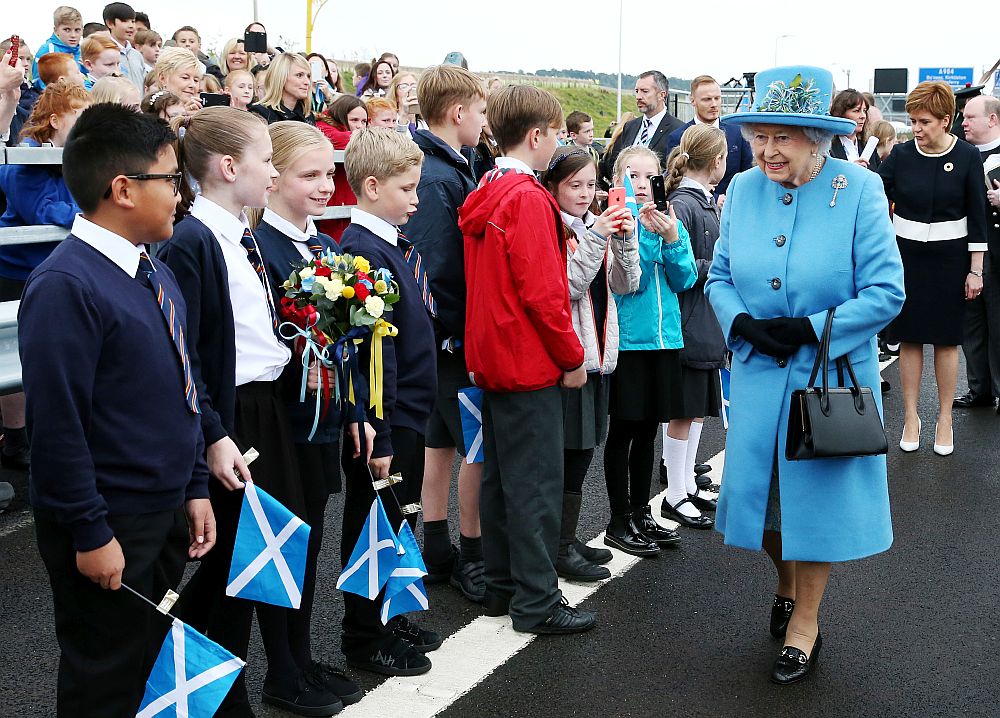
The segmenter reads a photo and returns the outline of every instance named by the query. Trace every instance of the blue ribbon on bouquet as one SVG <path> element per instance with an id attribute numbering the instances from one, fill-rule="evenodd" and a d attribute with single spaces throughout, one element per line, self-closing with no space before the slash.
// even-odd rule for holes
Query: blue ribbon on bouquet
<path id="1" fill-rule="evenodd" d="M 309 369 L 313 359 L 326 368 L 334 367 L 334 362 L 329 359 L 330 345 L 321 346 L 314 340 L 314 333 L 315 323 L 309 324 L 306 328 L 302 328 L 290 322 L 283 322 L 279 327 L 279 332 L 285 340 L 293 341 L 296 337 L 304 339 L 304 346 L 301 359 L 302 369 L 302 377 L 300 387 L 300 402 L 304 403 L 306 399 Z M 314 419 L 308 439 L 312 439 L 316 433 L 320 419 L 323 390 L 323 378 L 324 372 L 320 371 L 318 375 L 318 381 Z M 339 402 L 338 387 L 334 381 L 335 401 Z"/>
<path id="2" fill-rule="evenodd" d="M 347 417 L 353 381 L 353 377 L 359 376 L 359 369 L 356 346 L 354 340 L 364 337 L 372 330 L 368 327 L 354 327 L 344 336 L 338 339 L 333 349 L 337 371 L 339 388 L 337 398 L 342 417 Z M 354 385 L 354 403 L 355 407 L 354 420 L 358 423 L 364 422 L 363 408 L 367 403 L 367 391 L 362 396 L 361 387 Z"/>

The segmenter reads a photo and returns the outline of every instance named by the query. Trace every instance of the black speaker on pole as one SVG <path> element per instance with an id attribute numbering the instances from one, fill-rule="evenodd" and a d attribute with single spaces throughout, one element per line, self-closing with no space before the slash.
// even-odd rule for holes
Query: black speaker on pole
<path id="1" fill-rule="evenodd" d="M 873 90 L 875 94 L 906 94 L 908 90 L 908 68 L 882 68 L 880 69 L 875 69 L 874 78 L 874 88 Z"/>

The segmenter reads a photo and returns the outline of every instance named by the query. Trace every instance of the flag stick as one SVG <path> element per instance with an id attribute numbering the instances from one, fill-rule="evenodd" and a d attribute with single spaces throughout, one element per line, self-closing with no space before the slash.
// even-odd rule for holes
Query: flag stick
<path id="1" fill-rule="evenodd" d="M 174 620 L 179 620 L 167 610 L 161 609 L 161 606 L 153 602 L 145 596 L 132 588 L 123 582 L 122 581 L 121 587 L 126 589 L 133 594 L 148 604 L 156 610 Z M 172 608 L 175 598 L 173 602 L 172 600 L 167 608 Z M 168 592 L 168 597 L 171 592 Z"/>

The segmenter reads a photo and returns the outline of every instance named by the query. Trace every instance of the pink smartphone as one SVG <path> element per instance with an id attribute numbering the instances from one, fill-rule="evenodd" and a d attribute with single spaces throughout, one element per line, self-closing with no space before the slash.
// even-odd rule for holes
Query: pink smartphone
<path id="1" fill-rule="evenodd" d="M 626 198 L 624 187 L 611 187 L 608 192 L 608 208 L 612 207 L 625 208 Z"/>

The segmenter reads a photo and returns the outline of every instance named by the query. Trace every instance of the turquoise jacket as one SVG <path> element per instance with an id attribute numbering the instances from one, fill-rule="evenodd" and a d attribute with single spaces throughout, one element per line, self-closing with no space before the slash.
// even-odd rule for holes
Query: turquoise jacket
<path id="1" fill-rule="evenodd" d="M 619 351 L 679 349 L 683 347 L 679 305 L 677 294 L 693 287 L 697 280 L 698 274 L 689 235 L 682 223 L 678 222 L 679 241 L 667 244 L 661 237 L 638 224 L 641 278 L 638 289 L 632 293 L 614 296 L 618 312 L 620 341 Z"/>

